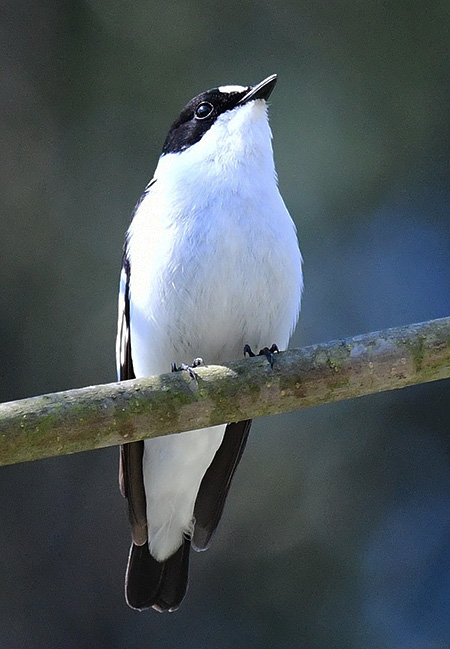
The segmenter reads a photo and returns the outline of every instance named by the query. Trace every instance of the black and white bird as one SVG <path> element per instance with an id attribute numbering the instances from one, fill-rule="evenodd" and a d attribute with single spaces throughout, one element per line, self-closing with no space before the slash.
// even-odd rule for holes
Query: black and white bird
<path id="1" fill-rule="evenodd" d="M 169 131 L 154 175 L 138 204 L 126 236 L 120 285 L 117 349 L 118 380 L 168 373 L 174 361 L 188 363 L 199 356 L 212 365 L 243 357 L 244 347 L 258 350 L 273 344 L 285 350 L 299 315 L 302 287 L 302 263 L 295 227 L 278 190 L 266 103 L 278 78 L 274 74 L 255 86 L 224 86 L 208 90 L 189 101 Z M 132 530 L 132 543 L 126 575 L 126 596 L 128 604 L 135 609 L 177 610 L 187 590 L 190 545 L 196 550 L 206 550 L 219 521 L 232 478 L 245 447 L 251 420 L 126 444 L 121 449 L 120 487 L 127 499 Z"/>

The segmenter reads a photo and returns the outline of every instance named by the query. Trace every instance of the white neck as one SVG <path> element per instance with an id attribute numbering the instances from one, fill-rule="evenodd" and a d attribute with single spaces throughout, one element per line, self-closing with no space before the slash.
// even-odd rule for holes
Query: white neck
<path id="1" fill-rule="evenodd" d="M 204 198 L 208 200 L 208 195 L 216 196 L 223 191 L 228 194 L 234 190 L 242 194 L 247 192 L 253 196 L 258 189 L 276 189 L 276 178 L 271 140 L 272 136 L 268 121 L 266 103 L 261 99 L 227 112 L 220 116 L 210 130 L 205 133 L 201 140 L 182 152 L 163 155 L 160 159 L 155 174 L 157 182 L 165 185 L 165 191 L 178 193 L 181 201 L 184 196 L 204 192 Z"/>

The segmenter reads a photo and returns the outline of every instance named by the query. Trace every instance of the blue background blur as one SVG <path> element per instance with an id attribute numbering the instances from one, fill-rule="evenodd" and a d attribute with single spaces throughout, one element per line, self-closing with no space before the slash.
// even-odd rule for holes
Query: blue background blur
<path id="1" fill-rule="evenodd" d="M 296 224 L 305 261 L 305 295 L 294 347 L 450 314 L 450 38 L 449 1 L 274 0 L 209 2 L 88 0 L 4 0 L 0 9 L 1 138 L 0 155 L 1 247 L 0 398 L 4 400 L 113 380 L 117 285 L 123 238 L 133 206 L 152 174 L 168 127 L 189 98 L 208 87 L 230 83 L 251 84 L 276 71 L 280 77 L 270 109 L 280 188 Z M 209 553 L 193 556 L 190 591 L 181 609 L 173 615 L 132 612 L 123 601 L 123 576 L 130 539 L 125 506 L 117 487 L 117 448 L 0 469 L 0 644 L 3 649 L 62 647 L 66 649 L 167 648 L 286 648 L 439 649 L 450 646 L 450 383 L 441 382 L 257 421 L 228 501 L 224 519 Z"/>

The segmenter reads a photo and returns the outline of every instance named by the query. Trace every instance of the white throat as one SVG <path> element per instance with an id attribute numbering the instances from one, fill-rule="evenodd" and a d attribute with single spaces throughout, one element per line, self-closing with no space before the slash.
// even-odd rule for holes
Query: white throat
<path id="1" fill-rule="evenodd" d="M 214 124 L 197 143 L 180 153 L 173 153 L 161 156 L 155 174 L 158 183 L 170 183 L 172 192 L 180 193 L 180 198 L 197 193 L 194 188 L 203 187 L 206 193 L 217 196 L 222 191 L 228 193 L 234 190 L 242 194 L 247 188 L 250 194 L 255 196 L 255 185 L 276 187 L 276 177 L 273 158 L 272 136 L 268 120 L 266 104 L 261 100 L 257 100 L 220 115 Z"/>

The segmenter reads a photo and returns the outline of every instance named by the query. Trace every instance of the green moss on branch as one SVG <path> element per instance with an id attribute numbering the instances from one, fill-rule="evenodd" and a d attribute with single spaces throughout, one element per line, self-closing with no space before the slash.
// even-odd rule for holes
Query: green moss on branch
<path id="1" fill-rule="evenodd" d="M 30 398 L 0 405 L 0 464 L 9 464 L 114 445 L 125 442 L 297 409 L 450 377 L 450 317 L 397 328 L 280 353 L 272 370 L 266 360 L 258 357 L 229 363 L 222 366 L 198 367 L 198 382 L 192 381 L 186 373 L 171 373 L 155 377 L 78 389 Z"/>

